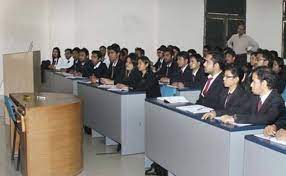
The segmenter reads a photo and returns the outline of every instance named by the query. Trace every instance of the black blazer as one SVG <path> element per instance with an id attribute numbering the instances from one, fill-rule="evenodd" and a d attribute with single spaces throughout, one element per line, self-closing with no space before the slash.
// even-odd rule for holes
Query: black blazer
<path id="1" fill-rule="evenodd" d="M 225 88 L 223 82 L 223 73 L 220 73 L 215 80 L 214 80 L 207 93 L 205 96 L 202 96 L 202 92 L 203 90 L 202 88 L 198 101 L 197 99 L 197 104 L 198 104 L 215 109 L 219 109 L 222 108 L 219 104 L 220 94 L 222 90 L 223 92 Z M 205 81 L 205 83 L 204 86 L 206 83 Z"/>
<path id="2" fill-rule="evenodd" d="M 100 61 L 100 65 L 96 68 L 93 68 L 96 66 L 93 64 L 91 64 L 92 67 L 92 71 L 90 76 L 94 75 L 96 78 L 100 78 L 106 76 L 107 72 L 107 67 L 105 63 L 101 62 Z"/>
<path id="3" fill-rule="evenodd" d="M 122 80 L 122 81 L 118 82 L 126 85 L 127 85 L 132 88 L 138 87 L 137 86 L 140 82 L 142 78 L 141 73 L 137 68 L 135 68 L 132 70 L 131 71 L 129 75 L 125 74 L 123 79 Z"/>
<path id="4" fill-rule="evenodd" d="M 238 86 L 233 93 L 229 96 L 227 103 L 226 101 L 228 94 L 228 89 L 223 90 L 220 95 L 219 98 L 219 107 L 222 107 L 218 109 L 215 109 L 217 116 L 226 115 L 233 115 L 242 112 L 246 112 L 248 109 L 250 105 L 250 104 L 247 103 L 250 96 L 253 96 L 249 94 L 240 86 Z"/>
<path id="5" fill-rule="evenodd" d="M 281 96 L 276 90 L 272 90 L 272 91 L 263 104 L 259 112 L 257 110 L 257 105 L 259 101 L 258 95 L 250 99 L 251 105 L 248 112 L 244 113 L 242 112 L 237 114 L 235 120 L 235 122 L 241 123 L 261 125 L 268 125 L 273 124 L 278 121 L 279 117 L 283 116 L 286 112 L 283 98 Z"/>
<path id="6" fill-rule="evenodd" d="M 192 71 L 188 65 L 182 74 L 181 68 L 180 70 L 179 68 L 179 73 L 175 78 L 174 76 L 171 80 L 171 83 L 176 82 L 182 82 L 184 85 L 186 87 L 192 83 L 193 78 Z"/>
<path id="7" fill-rule="evenodd" d="M 113 63 L 110 63 L 109 68 L 108 67 L 106 78 L 108 78 L 112 80 L 114 80 L 114 84 L 116 84 L 122 81 L 124 76 L 124 67 L 125 69 L 124 62 L 122 60 L 118 59 L 118 61 L 114 69 L 113 78 L 112 75 L 112 67 Z"/>
<path id="8" fill-rule="evenodd" d="M 90 64 L 91 66 L 91 61 L 89 60 L 87 60 L 82 62 L 78 61 L 74 66 L 74 70 L 77 72 L 81 73 L 82 75 L 82 77 L 89 77 L 91 72 L 91 68 Z"/>
<path id="9" fill-rule="evenodd" d="M 143 76 L 141 80 L 134 89 L 134 90 L 139 91 L 145 91 L 146 93 L 146 98 L 153 98 L 160 97 L 161 95 L 160 91 L 160 87 L 158 81 L 152 71 L 150 70 L 151 71 L 147 71 L 147 73 Z"/>
<path id="10" fill-rule="evenodd" d="M 160 62 L 161 58 L 160 60 L 160 57 L 154 65 L 155 70 L 158 71 L 159 71 L 162 66 L 163 66 L 164 62 L 164 59 L 163 62 Z"/>
<path id="11" fill-rule="evenodd" d="M 277 92 L 281 94 L 282 93 L 283 93 L 284 90 L 286 85 L 286 74 L 285 70 L 283 70 L 278 74 L 276 76 L 277 79 L 275 88 L 279 91 Z"/>
<path id="12" fill-rule="evenodd" d="M 156 73 L 157 78 L 160 79 L 163 77 L 166 77 L 172 79 L 176 79 L 179 75 L 179 70 L 178 66 L 176 62 L 172 62 L 171 66 L 168 68 L 166 63 L 163 64 L 161 69 Z"/>
<path id="13" fill-rule="evenodd" d="M 207 80 L 207 75 L 204 70 L 203 67 L 200 67 L 195 76 L 192 73 L 192 81 L 186 85 L 184 86 L 189 87 L 196 89 L 202 89 L 204 86 Z"/>

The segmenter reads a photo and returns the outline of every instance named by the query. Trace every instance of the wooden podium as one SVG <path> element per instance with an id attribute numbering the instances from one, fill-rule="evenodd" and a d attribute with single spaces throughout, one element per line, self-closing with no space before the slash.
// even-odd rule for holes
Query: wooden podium
<path id="1" fill-rule="evenodd" d="M 79 174 L 83 168 L 83 132 L 82 128 L 83 126 L 81 110 L 81 103 L 80 99 L 72 95 L 55 93 L 18 93 L 14 94 L 10 94 L 10 97 L 16 105 L 19 108 L 23 109 L 25 113 L 24 119 L 25 123 L 25 131 L 22 137 L 23 141 L 21 144 L 21 170 L 23 176 L 71 176 Z"/>

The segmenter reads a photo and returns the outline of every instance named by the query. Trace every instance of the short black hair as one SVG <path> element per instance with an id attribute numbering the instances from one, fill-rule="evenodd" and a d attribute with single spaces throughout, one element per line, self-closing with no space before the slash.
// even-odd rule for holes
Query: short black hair
<path id="1" fill-rule="evenodd" d="M 181 57 L 185 59 L 183 60 L 188 60 L 189 62 L 189 57 L 190 59 L 188 52 L 184 51 L 182 51 L 178 53 L 177 58 Z"/>
<path id="2" fill-rule="evenodd" d="M 165 52 L 167 48 L 165 45 L 162 45 L 156 50 L 159 51 Z"/>
<path id="3" fill-rule="evenodd" d="M 134 51 L 139 51 L 143 57 L 145 54 L 145 50 L 139 47 L 138 47 L 134 49 L 136 50 Z"/>
<path id="4" fill-rule="evenodd" d="M 249 55 L 253 56 L 251 55 L 257 56 L 257 52 L 250 52 L 252 53 Z"/>
<path id="5" fill-rule="evenodd" d="M 99 47 L 100 50 L 102 48 L 106 49 L 106 47 L 102 45 L 102 46 Z"/>
<path id="6" fill-rule="evenodd" d="M 275 87 L 276 83 L 276 78 L 275 73 L 272 71 L 273 70 L 265 66 L 261 66 L 261 67 L 256 68 L 253 73 L 255 73 L 256 74 L 258 78 L 261 82 L 265 80 L 267 83 L 267 85 L 269 89 L 273 89 Z"/>
<path id="7" fill-rule="evenodd" d="M 172 48 L 168 48 L 163 52 L 169 52 L 173 57 L 174 53 L 173 51 Z"/>
<path id="8" fill-rule="evenodd" d="M 68 48 L 64 50 L 66 51 L 64 52 L 70 51 L 68 52 L 72 53 L 72 49 Z"/>
<path id="9" fill-rule="evenodd" d="M 282 69 L 284 68 L 284 59 L 280 57 L 276 57 L 275 59 L 274 57 L 274 61 L 276 61 L 279 67 Z"/>
<path id="10" fill-rule="evenodd" d="M 215 65 L 217 63 L 222 71 L 223 70 L 224 70 L 225 65 L 225 61 L 222 53 L 215 50 L 216 51 L 209 51 L 208 54 L 211 55 L 212 55 L 212 60 Z"/>
<path id="11" fill-rule="evenodd" d="M 79 53 L 80 52 L 80 48 L 79 47 L 75 47 L 74 49 L 73 47 L 73 53 L 75 51 Z"/>
<path id="12" fill-rule="evenodd" d="M 173 46 L 173 50 L 175 50 L 179 52 L 180 52 L 180 48 L 176 46 Z"/>
<path id="13" fill-rule="evenodd" d="M 129 52 L 127 48 L 122 48 L 121 51 L 128 55 Z"/>
<path id="14" fill-rule="evenodd" d="M 190 58 L 191 60 L 191 58 L 195 58 L 197 62 L 201 63 L 201 65 L 202 65 L 204 61 L 203 60 L 202 56 L 199 54 L 193 54 L 195 55 L 191 55 Z"/>
<path id="15" fill-rule="evenodd" d="M 271 53 L 267 50 L 263 50 L 261 53 L 263 58 L 267 61 L 268 61 L 268 67 L 270 68 L 274 67 L 273 66 L 274 59 Z"/>
<path id="16" fill-rule="evenodd" d="M 278 52 L 274 50 L 271 50 L 270 52 L 274 58 L 278 58 L 279 56 L 278 57 Z"/>
<path id="17" fill-rule="evenodd" d="M 92 53 L 92 54 L 96 54 L 97 55 L 99 59 L 103 57 L 102 56 L 101 52 L 97 50 L 93 50 Z"/>
<path id="18" fill-rule="evenodd" d="M 191 56 L 192 55 L 197 54 L 196 50 L 194 49 L 189 49 L 188 52 Z"/>
<path id="19" fill-rule="evenodd" d="M 232 57 L 236 57 L 236 53 L 231 49 L 227 49 L 229 50 L 226 50 L 224 54 L 225 54 L 225 56 L 228 54 L 232 56 Z"/>
<path id="20" fill-rule="evenodd" d="M 120 51 L 120 46 L 117 44 L 115 43 L 113 44 L 109 46 L 108 45 L 108 50 L 112 50 L 116 52 L 117 53 L 121 52 Z"/>
<path id="21" fill-rule="evenodd" d="M 84 48 L 83 47 L 80 51 L 81 52 L 83 52 L 87 55 L 85 56 L 89 56 L 89 52 L 88 49 Z"/>
<path id="22" fill-rule="evenodd" d="M 241 67 L 238 67 L 233 64 L 229 64 L 231 65 L 227 65 L 225 68 L 225 71 L 227 71 L 227 70 L 231 72 L 231 73 L 234 77 L 238 77 L 239 79 L 239 83 L 241 83 L 244 77 L 244 72 Z"/>

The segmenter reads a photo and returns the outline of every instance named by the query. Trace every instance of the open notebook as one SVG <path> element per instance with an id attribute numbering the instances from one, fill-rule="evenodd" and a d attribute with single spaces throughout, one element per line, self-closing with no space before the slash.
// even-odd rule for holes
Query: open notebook
<path id="1" fill-rule="evenodd" d="M 272 142 L 284 145 L 286 146 L 286 141 L 277 140 L 275 137 L 267 137 L 263 135 L 265 134 L 258 134 L 254 136 L 264 139 L 269 140 Z"/>
<path id="2" fill-rule="evenodd" d="M 165 102 L 173 104 L 178 103 L 187 103 L 189 102 L 185 97 L 181 96 L 172 96 L 168 97 L 158 97 L 157 99 Z"/>
<path id="3" fill-rule="evenodd" d="M 240 127 L 249 126 L 253 124 L 246 124 L 234 123 L 233 125 Z M 215 117 L 216 120 L 221 121 L 221 117 Z"/>
<path id="4" fill-rule="evenodd" d="M 196 114 L 205 113 L 212 111 L 214 110 L 211 108 L 206 107 L 201 105 L 187 105 L 189 106 L 185 106 L 175 107 L 180 110 L 185 111 Z"/>

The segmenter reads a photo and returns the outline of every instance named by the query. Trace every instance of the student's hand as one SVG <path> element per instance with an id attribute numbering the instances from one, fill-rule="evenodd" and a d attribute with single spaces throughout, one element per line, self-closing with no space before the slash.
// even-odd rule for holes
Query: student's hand
<path id="1" fill-rule="evenodd" d="M 153 67 L 152 68 L 153 73 L 156 73 L 156 69 L 157 68 Z"/>
<path id="2" fill-rule="evenodd" d="M 127 85 L 123 84 L 116 84 L 116 87 L 120 89 L 127 89 L 129 87 Z"/>
<path id="3" fill-rule="evenodd" d="M 76 76 L 80 76 L 82 74 L 79 72 L 74 72 L 73 75 Z"/>
<path id="4" fill-rule="evenodd" d="M 90 76 L 90 79 L 91 83 L 96 83 L 98 79 L 93 75 L 94 76 Z"/>
<path id="5" fill-rule="evenodd" d="M 286 130 L 285 129 L 281 129 L 277 131 L 276 136 L 277 140 L 279 140 L 286 141 Z"/>
<path id="6" fill-rule="evenodd" d="M 166 77 L 162 77 L 160 80 L 160 82 L 165 83 L 169 83 L 170 81 L 170 79 Z"/>
<path id="7" fill-rule="evenodd" d="M 177 82 L 173 82 L 171 85 L 177 88 L 178 87 L 178 83 Z"/>
<path id="8" fill-rule="evenodd" d="M 226 115 L 222 115 L 224 116 L 221 116 L 221 120 L 223 123 L 230 124 L 234 124 L 235 121 L 234 120 L 233 116 Z"/>
<path id="9" fill-rule="evenodd" d="M 212 112 L 205 113 L 202 117 L 203 120 L 212 119 L 214 119 L 216 116 L 216 112 L 214 111 L 210 111 Z"/>
<path id="10" fill-rule="evenodd" d="M 177 85 L 178 88 L 180 89 L 184 88 L 184 84 L 182 82 L 178 82 Z"/>
<path id="11" fill-rule="evenodd" d="M 115 84 L 114 83 L 114 81 L 106 78 L 101 78 L 100 81 L 102 84 L 111 85 Z"/>
<path id="12" fill-rule="evenodd" d="M 266 137 L 273 136 L 275 136 L 276 135 L 277 129 L 276 125 L 272 124 L 274 125 L 270 125 L 266 126 L 263 132 Z"/>

